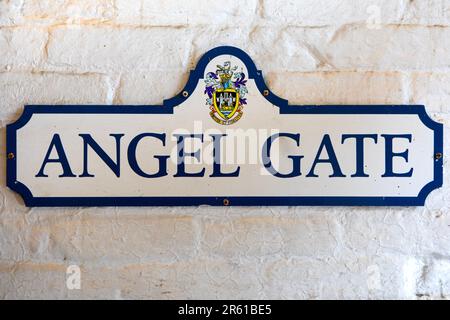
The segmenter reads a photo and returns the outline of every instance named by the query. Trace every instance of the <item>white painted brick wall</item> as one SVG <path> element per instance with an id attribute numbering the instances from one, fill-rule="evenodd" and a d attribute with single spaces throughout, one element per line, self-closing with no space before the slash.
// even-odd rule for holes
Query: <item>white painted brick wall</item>
<path id="1" fill-rule="evenodd" d="M 184 85 L 189 71 L 204 51 L 219 45 L 235 45 L 247 51 L 262 70 L 272 90 L 293 103 L 320 104 L 425 103 L 432 118 L 445 124 L 445 154 L 449 154 L 450 110 L 450 0 L 309 0 L 287 1 L 263 0 L 217 2 L 213 1 L 107 0 L 78 1 L 58 0 L 0 0 L 0 151 L 5 157 L 5 125 L 17 118 L 27 103 L 128 104 L 156 104 L 178 92 Z M 425 207 L 409 208 L 297 207 L 207 208 L 26 208 L 19 196 L 5 188 L 5 161 L 0 161 L 0 298 L 353 298 L 450 299 L 450 210 L 449 163 L 445 160 L 444 187 L 430 194 Z M 78 264 L 82 271 L 81 290 L 68 290 L 66 286 L 66 266 Z"/>

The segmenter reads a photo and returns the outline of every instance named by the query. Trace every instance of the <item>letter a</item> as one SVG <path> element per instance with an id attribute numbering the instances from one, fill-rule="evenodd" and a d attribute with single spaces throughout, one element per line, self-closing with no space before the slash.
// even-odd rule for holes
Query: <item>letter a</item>
<path id="1" fill-rule="evenodd" d="M 49 177 L 44 172 L 47 163 L 60 163 L 64 172 L 58 177 L 75 177 L 71 170 L 68 160 L 63 147 L 59 134 L 54 134 L 46 155 L 41 167 L 36 177 Z M 54 147 L 59 158 L 53 159 L 49 159 L 52 151 Z"/>

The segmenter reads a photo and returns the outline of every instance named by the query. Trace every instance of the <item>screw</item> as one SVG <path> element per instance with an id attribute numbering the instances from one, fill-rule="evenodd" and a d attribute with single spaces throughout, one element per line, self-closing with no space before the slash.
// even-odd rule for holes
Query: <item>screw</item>
<path id="1" fill-rule="evenodd" d="M 225 206 L 229 206 L 230 205 L 230 201 L 228 199 L 224 199 L 223 201 L 223 205 Z"/>
<path id="2" fill-rule="evenodd" d="M 184 98 L 188 97 L 189 93 L 187 91 L 183 91 L 182 93 L 183 97 L 186 97 Z"/>
<path id="3" fill-rule="evenodd" d="M 10 152 L 9 154 L 8 152 L 7 158 L 11 160 L 12 158 L 13 160 L 15 156 L 14 153 Z"/>
<path id="4" fill-rule="evenodd" d="M 270 95 L 269 94 L 269 89 L 268 91 L 267 89 L 263 91 L 263 95 L 266 96 Z"/>
<path id="5" fill-rule="evenodd" d="M 443 154 L 439 152 L 435 154 L 435 159 L 437 160 L 441 159 L 443 155 L 441 155 Z"/>

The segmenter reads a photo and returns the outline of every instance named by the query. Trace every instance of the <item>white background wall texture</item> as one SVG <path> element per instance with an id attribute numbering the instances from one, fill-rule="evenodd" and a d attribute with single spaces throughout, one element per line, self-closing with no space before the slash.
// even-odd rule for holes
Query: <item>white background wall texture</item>
<path id="1" fill-rule="evenodd" d="M 5 126 L 19 117 L 25 104 L 158 104 L 177 93 L 184 86 L 189 71 L 204 52 L 218 45 L 235 45 L 247 51 L 264 74 L 271 89 L 294 104 L 425 104 L 431 117 L 445 125 L 445 154 L 449 154 L 450 110 L 450 0 L 399 0 L 199 1 L 94 0 L 89 1 L 49 0 L 0 0 L 0 151 L 5 157 Z M 380 298 L 433 299 L 450 298 L 450 196 L 448 161 L 444 161 L 444 187 L 430 194 L 425 207 L 358 207 L 282 207 L 220 208 L 200 207 L 136 208 L 26 208 L 20 197 L 5 187 L 5 161 L 1 161 L 0 212 L 0 298 L 309 298 Z M 69 290 L 66 286 L 66 269 L 71 263 L 81 267 L 81 290 Z"/>

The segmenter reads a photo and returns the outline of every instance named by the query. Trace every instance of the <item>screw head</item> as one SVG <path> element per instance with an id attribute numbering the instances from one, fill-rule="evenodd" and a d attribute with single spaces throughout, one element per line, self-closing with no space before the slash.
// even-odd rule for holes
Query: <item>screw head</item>
<path id="1" fill-rule="evenodd" d="M 9 154 L 8 152 L 7 158 L 10 159 L 10 160 L 15 158 L 15 157 L 14 153 L 10 152 Z"/>
<path id="2" fill-rule="evenodd" d="M 228 199 L 224 199 L 223 202 L 224 207 L 225 206 L 229 206 L 230 204 L 230 200 Z"/>
<path id="3" fill-rule="evenodd" d="M 270 95 L 269 94 L 269 89 L 268 91 L 267 89 L 263 91 L 263 95 L 266 96 Z"/>
<path id="4" fill-rule="evenodd" d="M 184 98 L 185 96 L 185 98 L 189 96 L 189 93 L 187 91 L 183 91 L 182 94 Z"/>
<path id="5" fill-rule="evenodd" d="M 442 153 L 439 152 L 435 154 L 435 158 L 436 160 L 440 160 L 442 157 L 443 156 Z"/>

